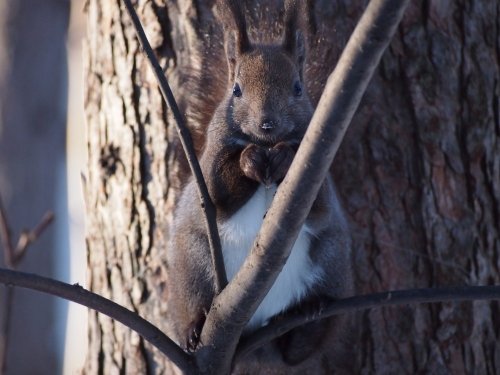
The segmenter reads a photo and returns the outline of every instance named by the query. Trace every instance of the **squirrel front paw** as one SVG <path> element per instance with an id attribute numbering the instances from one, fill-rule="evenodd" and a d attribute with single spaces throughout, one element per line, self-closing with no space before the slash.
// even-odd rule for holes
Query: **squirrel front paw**
<path id="1" fill-rule="evenodd" d="M 295 155 L 295 151 L 291 146 L 284 142 L 280 142 L 267 151 L 269 161 L 268 166 L 268 173 L 267 171 L 268 179 L 273 183 L 280 183 L 286 175 Z"/>
<path id="2" fill-rule="evenodd" d="M 243 172 L 245 176 L 251 179 L 260 183 L 266 184 L 266 179 L 267 159 L 266 150 L 254 144 L 250 144 L 243 150 L 240 156 L 240 167 Z"/>
<path id="3" fill-rule="evenodd" d="M 252 144 L 248 145 L 242 152 L 240 156 L 240 167 L 245 176 L 262 184 L 269 186 L 274 183 L 280 183 L 285 176 L 290 166 L 295 154 L 294 150 L 291 146 L 284 142 L 280 142 L 271 148 L 265 148 Z"/>

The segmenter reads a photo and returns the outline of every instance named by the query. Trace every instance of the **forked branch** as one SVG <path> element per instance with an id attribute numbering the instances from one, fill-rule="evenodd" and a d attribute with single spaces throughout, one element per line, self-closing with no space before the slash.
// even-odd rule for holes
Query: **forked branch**
<path id="1" fill-rule="evenodd" d="M 216 370 L 223 374 L 230 370 L 223 365 L 227 362 L 228 353 L 233 353 L 243 329 L 272 285 L 284 265 L 299 231 L 307 216 L 364 92 L 375 70 L 401 19 L 409 0 L 372 0 L 366 9 L 347 45 L 334 71 L 330 76 L 311 122 L 288 173 L 278 190 L 248 257 L 235 277 L 215 300 L 209 313 L 201 337 L 201 342 L 206 343 L 203 352 L 204 357 L 200 357 L 201 363 L 206 364 L 219 361 L 220 368 Z"/>

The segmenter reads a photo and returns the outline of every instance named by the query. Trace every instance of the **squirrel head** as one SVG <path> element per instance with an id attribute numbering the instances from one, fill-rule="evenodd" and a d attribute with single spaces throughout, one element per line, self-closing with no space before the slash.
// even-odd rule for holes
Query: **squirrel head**
<path id="1" fill-rule="evenodd" d="M 230 1 L 225 3 L 233 21 L 225 26 L 225 48 L 228 64 L 229 77 L 225 104 L 227 109 L 226 116 L 229 124 L 250 138 L 254 143 L 270 145 L 280 141 L 301 137 L 311 118 L 313 110 L 311 102 L 307 94 L 303 78 L 303 69 L 305 57 L 305 44 L 302 32 L 296 28 L 296 8 L 294 0 L 286 2 L 284 35 L 281 43 L 273 45 L 252 45 L 247 34 L 245 20 L 240 5 Z"/>

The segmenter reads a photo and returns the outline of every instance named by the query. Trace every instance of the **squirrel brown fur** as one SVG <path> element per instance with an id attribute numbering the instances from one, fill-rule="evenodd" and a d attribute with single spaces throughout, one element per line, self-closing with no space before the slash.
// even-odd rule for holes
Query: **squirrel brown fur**
<path id="1" fill-rule="evenodd" d="M 304 37 L 300 29 L 300 12 L 295 1 L 286 1 L 283 39 L 273 44 L 259 44 L 251 42 L 247 34 L 242 2 L 227 0 L 218 2 L 218 13 L 224 29 L 224 43 L 228 69 L 227 87 L 224 97 L 216 109 L 206 131 L 206 140 L 200 159 L 200 164 L 211 198 L 215 204 L 225 266 L 229 281 L 235 275 L 250 249 L 279 183 L 283 180 L 312 116 L 314 108 L 309 98 L 304 80 L 304 63 L 306 56 Z M 281 273 L 249 323 L 247 331 L 255 329 L 288 310 L 299 308 L 304 301 L 311 301 L 321 297 L 336 298 L 343 296 L 351 290 L 350 243 L 347 225 L 331 179 L 327 177 Z M 175 339 L 187 349 L 195 349 L 197 338 L 214 297 L 214 273 L 202 211 L 199 203 L 195 182 L 191 178 L 183 190 L 175 214 L 171 244 L 168 251 L 170 309 L 175 328 Z"/>

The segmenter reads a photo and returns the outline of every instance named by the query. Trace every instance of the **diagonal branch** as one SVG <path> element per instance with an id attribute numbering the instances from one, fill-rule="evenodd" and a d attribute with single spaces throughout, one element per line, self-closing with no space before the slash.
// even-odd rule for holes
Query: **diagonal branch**
<path id="1" fill-rule="evenodd" d="M 316 314 L 312 315 L 297 313 L 286 317 L 261 328 L 242 340 L 238 346 L 234 360 L 236 362 L 259 347 L 291 330 L 304 324 L 344 313 L 388 306 L 424 303 L 447 302 L 456 302 L 500 299 L 500 286 L 462 286 L 458 287 L 450 287 L 415 289 L 383 292 L 331 301 Z"/>
<path id="2" fill-rule="evenodd" d="M 161 331 L 149 322 L 133 312 L 107 299 L 85 289 L 77 284 L 73 285 L 36 275 L 17 271 L 8 270 L 0 268 L 0 283 L 8 285 L 13 285 L 38 291 L 63 298 L 72 301 L 90 308 L 108 316 L 113 319 L 120 322 L 136 332 L 148 341 L 165 355 L 185 373 L 193 373 L 194 369 L 191 357 L 187 354 Z"/>
<path id="3" fill-rule="evenodd" d="M 215 271 L 215 289 L 218 295 L 227 284 L 227 278 L 224 266 L 220 240 L 217 227 L 215 206 L 211 200 L 208 191 L 200 166 L 197 159 L 189 131 L 180 112 L 167 80 L 149 43 L 136 12 L 132 5 L 130 0 L 123 0 L 135 28 L 140 44 L 143 49 L 152 68 L 159 85 L 160 90 L 164 99 L 172 111 L 181 143 L 187 158 L 190 169 L 196 181 L 201 205 L 204 213 L 213 266 Z"/>
<path id="4" fill-rule="evenodd" d="M 288 258 L 291 248 L 316 196 L 363 94 L 384 51 L 392 37 L 409 1 L 405 0 L 372 0 L 365 11 L 347 45 L 334 71 L 330 77 L 308 129 L 285 179 L 279 187 L 249 256 L 233 280 L 215 300 L 207 318 L 201 337 L 201 342 L 209 343 L 197 357 L 203 363 L 213 363 L 214 359 L 226 364 L 228 353 L 235 349 L 243 328 L 267 293 Z M 225 367 L 220 373 L 229 371 Z"/>

